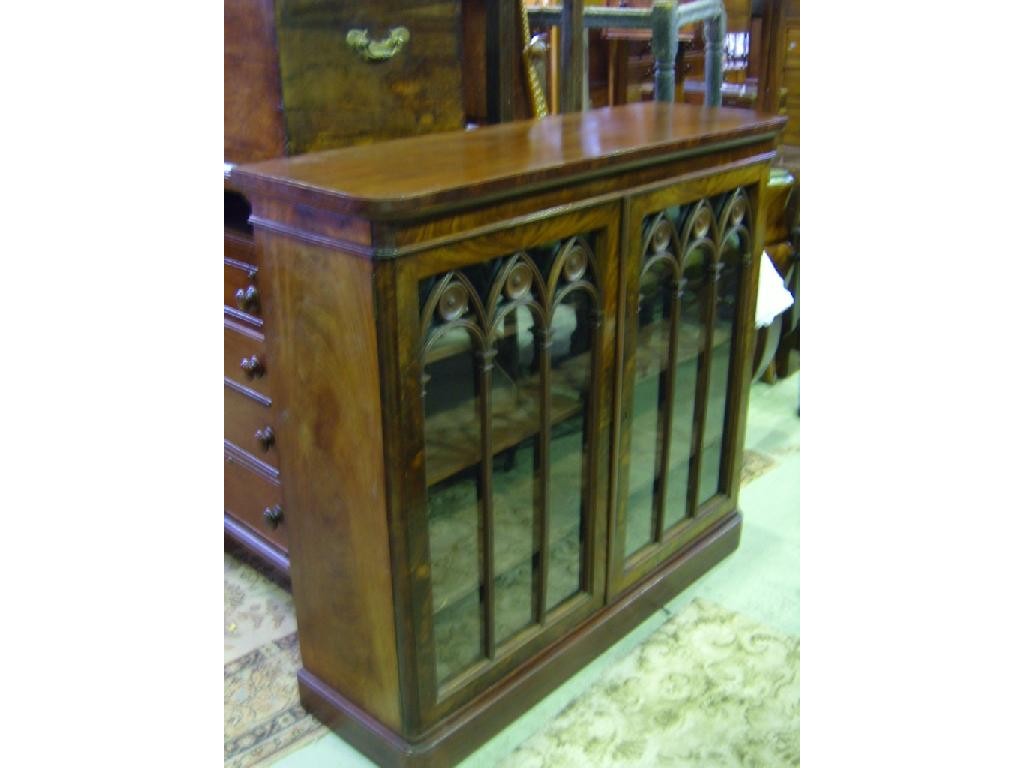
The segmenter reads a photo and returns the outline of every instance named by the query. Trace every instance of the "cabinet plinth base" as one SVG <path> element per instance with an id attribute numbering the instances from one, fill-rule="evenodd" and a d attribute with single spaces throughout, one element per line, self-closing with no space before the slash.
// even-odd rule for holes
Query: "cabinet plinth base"
<path id="1" fill-rule="evenodd" d="M 368 757 L 384 767 L 433 768 L 455 765 L 612 645 L 739 546 L 742 516 L 735 510 L 679 554 L 556 643 L 522 665 L 519 669 L 416 740 L 410 741 L 386 727 L 303 667 L 297 675 L 302 706 Z"/>

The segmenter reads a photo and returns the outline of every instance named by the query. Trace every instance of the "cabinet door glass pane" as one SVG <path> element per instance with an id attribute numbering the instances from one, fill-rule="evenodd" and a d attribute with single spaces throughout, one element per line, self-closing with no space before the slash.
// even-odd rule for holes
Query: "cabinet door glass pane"
<path id="1" fill-rule="evenodd" d="M 629 556 L 653 540 L 660 483 L 660 451 L 663 444 L 664 415 L 666 411 L 671 309 L 674 298 L 672 269 L 664 260 L 651 263 L 640 276 L 638 307 L 633 400 L 626 511 L 625 555 Z"/>
<path id="2" fill-rule="evenodd" d="M 685 256 L 684 289 L 681 297 L 680 318 L 677 334 L 677 364 L 675 376 L 669 475 L 667 483 L 664 524 L 667 529 L 680 522 L 689 515 L 690 469 L 694 451 L 693 431 L 697 402 L 698 368 L 706 340 L 704 318 L 705 276 L 707 260 L 702 248 L 694 248 Z"/>
<path id="3" fill-rule="evenodd" d="M 734 232 L 727 236 L 722 246 L 719 276 L 716 282 L 716 303 L 713 330 L 707 410 L 702 450 L 698 502 L 703 503 L 724 490 L 725 478 L 721 475 L 731 367 L 740 275 L 739 261 L 744 243 L 740 236 Z"/>
<path id="4" fill-rule="evenodd" d="M 463 328 L 449 328 L 426 352 L 424 370 L 425 456 L 428 491 L 428 530 L 430 551 L 437 681 L 442 683 L 480 658 L 482 654 L 482 579 L 479 522 L 481 515 L 479 465 L 481 450 L 476 346 L 470 334 Z"/>
<path id="5" fill-rule="evenodd" d="M 492 435 L 493 445 L 492 480 L 495 536 L 495 608 L 496 636 L 499 643 L 533 621 L 533 596 L 536 592 L 534 564 L 539 557 L 538 515 L 541 505 L 543 476 L 537 442 L 541 426 L 541 404 L 539 338 L 540 324 L 527 306 L 518 306 L 498 322 L 501 333 L 496 341 L 491 381 Z"/>
<path id="6" fill-rule="evenodd" d="M 545 613 L 587 588 L 587 512 L 594 504 L 591 488 L 591 396 L 594 338 L 600 324 L 591 237 L 581 235 L 464 267 L 420 282 L 420 324 L 423 361 L 424 444 L 437 686 L 442 688 L 459 674 L 501 657 L 503 644 L 513 643 L 520 632 L 546 620 Z"/>
<path id="7" fill-rule="evenodd" d="M 593 342 L 590 318 L 592 306 L 589 294 L 576 289 L 555 307 L 551 332 L 551 401 L 552 427 L 550 447 L 551 477 L 551 507 L 548 557 L 549 563 L 546 608 L 551 609 L 581 590 L 582 564 L 584 560 L 584 528 L 585 510 L 588 502 L 585 491 L 590 485 L 586 477 L 590 444 L 587 415 L 589 411 Z"/>

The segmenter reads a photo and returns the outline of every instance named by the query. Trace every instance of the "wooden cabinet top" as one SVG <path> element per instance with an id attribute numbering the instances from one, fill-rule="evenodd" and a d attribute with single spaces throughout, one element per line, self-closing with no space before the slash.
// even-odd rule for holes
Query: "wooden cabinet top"
<path id="1" fill-rule="evenodd" d="M 252 197 L 266 196 L 369 219 L 383 219 L 465 206 L 468 201 L 485 202 L 663 162 L 754 143 L 776 136 L 785 124 L 785 117 L 728 108 L 708 109 L 691 105 L 648 102 L 526 121 L 520 121 L 466 131 L 430 135 L 261 162 L 233 169 L 231 182 Z"/>

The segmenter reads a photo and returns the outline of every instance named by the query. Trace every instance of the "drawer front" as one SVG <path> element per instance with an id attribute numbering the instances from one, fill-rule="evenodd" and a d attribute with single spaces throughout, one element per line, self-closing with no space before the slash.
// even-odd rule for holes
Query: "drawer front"
<path id="1" fill-rule="evenodd" d="M 225 511 L 259 535 L 287 552 L 287 523 L 282 506 L 281 488 L 278 484 L 242 465 L 238 459 L 231 455 L 225 454 Z"/>
<path id="2" fill-rule="evenodd" d="M 256 266 L 255 244 L 253 238 L 245 235 L 239 232 L 234 232 L 226 230 L 224 238 L 224 257 L 233 260 L 250 264 Z"/>
<path id="3" fill-rule="evenodd" d="M 288 155 L 300 154 L 334 147 L 463 128 L 460 3 L 455 0 L 391 0 L 369 3 L 352 0 L 278 0 L 278 39 Z"/>
<path id="4" fill-rule="evenodd" d="M 269 465 L 278 468 L 279 464 L 273 421 L 273 412 L 271 408 L 241 393 L 225 387 L 225 438 Z"/>
<path id="5" fill-rule="evenodd" d="M 257 278 L 258 270 L 250 264 L 229 259 L 225 259 L 224 284 L 224 302 L 225 306 L 234 308 L 255 318 L 261 318 L 260 293 Z"/>
<path id="6" fill-rule="evenodd" d="M 225 376 L 245 387 L 253 390 L 269 398 L 270 396 L 265 346 L 262 334 L 250 330 L 236 323 L 225 321 Z"/>

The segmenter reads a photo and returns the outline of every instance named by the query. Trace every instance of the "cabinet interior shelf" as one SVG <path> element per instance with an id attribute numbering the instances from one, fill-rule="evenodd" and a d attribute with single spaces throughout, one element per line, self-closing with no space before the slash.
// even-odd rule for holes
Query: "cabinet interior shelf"
<path id="1" fill-rule="evenodd" d="M 480 425 L 476 398 L 470 398 L 453 407 L 426 416 L 425 436 L 427 485 L 434 485 L 478 463 L 481 455 Z M 502 386 L 498 374 L 493 378 L 499 385 L 492 387 L 492 452 L 496 455 L 517 445 L 540 431 L 540 399 L 542 395 L 538 374 L 533 374 L 520 380 L 515 388 Z M 585 352 L 560 362 L 551 371 L 551 421 L 553 427 L 580 413 L 582 406 L 579 390 L 583 388 L 590 369 L 590 354 Z"/>
<path id="2" fill-rule="evenodd" d="M 471 351 L 473 347 L 470 338 L 467 334 L 445 333 L 430 346 L 425 355 L 424 360 L 426 365 L 463 353 Z M 515 322 L 506 322 L 503 326 L 501 333 L 497 335 L 500 340 L 515 336 L 518 332 Z"/>
<path id="3" fill-rule="evenodd" d="M 636 381 L 642 381 L 660 374 L 667 364 L 668 357 L 669 319 L 663 319 L 644 326 L 638 331 L 635 361 Z M 696 359 L 701 351 L 700 345 L 703 326 L 696 323 L 684 321 L 680 323 L 677 335 L 677 365 Z M 712 348 L 717 348 L 728 342 L 732 333 L 732 325 L 715 325 L 712 337 Z"/>

